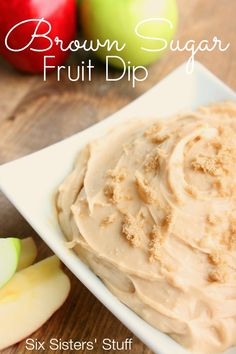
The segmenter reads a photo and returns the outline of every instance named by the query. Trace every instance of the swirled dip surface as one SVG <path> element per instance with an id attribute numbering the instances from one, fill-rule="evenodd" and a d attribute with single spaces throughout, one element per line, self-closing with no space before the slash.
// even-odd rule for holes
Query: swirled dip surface
<path id="1" fill-rule="evenodd" d="M 104 282 L 114 294 L 150 324 L 169 335 L 184 346 L 196 353 L 218 353 L 236 344 L 236 142 L 236 106 L 230 103 L 223 103 L 200 109 L 194 113 L 184 114 L 164 120 L 138 122 L 133 121 L 115 129 L 99 140 L 93 142 L 81 152 L 73 172 L 60 187 L 57 200 L 59 220 L 64 232 L 79 255 Z"/>

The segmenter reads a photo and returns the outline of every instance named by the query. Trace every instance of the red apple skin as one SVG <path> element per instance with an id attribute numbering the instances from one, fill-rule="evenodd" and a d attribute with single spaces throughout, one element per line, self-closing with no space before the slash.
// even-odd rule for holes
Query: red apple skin
<path id="1" fill-rule="evenodd" d="M 61 51 L 59 46 L 53 43 L 52 48 L 44 52 L 36 52 L 32 51 L 28 48 L 20 52 L 14 52 L 9 50 L 5 44 L 5 39 L 7 34 L 13 26 L 22 21 L 30 19 L 39 19 L 43 18 L 49 22 L 52 27 L 51 31 L 48 35 L 53 41 L 55 37 L 59 37 L 64 43 L 63 47 L 67 47 L 70 42 L 75 38 L 76 33 L 77 7 L 76 0 L 0 0 L 0 52 L 8 62 L 18 69 L 28 73 L 39 73 L 43 72 L 44 64 L 44 55 L 56 57 L 48 59 L 48 65 L 52 65 L 56 66 L 62 64 L 69 55 L 69 51 Z M 9 36 L 8 45 L 12 48 L 23 48 L 29 41 L 35 30 L 36 22 L 30 22 L 17 28 L 12 35 Z M 46 41 L 41 38 L 36 38 L 33 43 L 33 47 L 39 49 L 45 47 Z M 41 24 L 38 33 L 44 33 L 47 27 L 46 24 Z"/>

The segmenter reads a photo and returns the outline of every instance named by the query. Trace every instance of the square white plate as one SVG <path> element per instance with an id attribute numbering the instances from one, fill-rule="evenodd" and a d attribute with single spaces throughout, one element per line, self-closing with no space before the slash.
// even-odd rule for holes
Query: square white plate
<path id="1" fill-rule="evenodd" d="M 0 188 L 41 237 L 62 261 L 78 278 L 107 308 L 150 348 L 157 354 L 183 354 L 187 352 L 166 335 L 153 328 L 120 302 L 112 295 L 95 274 L 88 269 L 73 252 L 64 246 L 64 239 L 57 222 L 53 201 L 54 193 L 59 185 L 72 168 L 73 164 L 78 152 L 86 143 L 103 134 L 112 127 L 129 119 L 144 118 L 148 119 L 152 117 L 165 116 L 185 110 L 194 109 L 199 106 L 208 104 L 216 101 L 229 100 L 236 101 L 236 96 L 233 91 L 224 84 L 200 64 L 196 63 L 194 73 L 190 75 L 186 73 L 186 64 L 183 64 L 162 81 L 145 94 L 124 108 L 107 119 L 65 140 L 40 151 L 0 167 Z M 231 348 L 226 354 L 236 354 L 236 348 Z"/>

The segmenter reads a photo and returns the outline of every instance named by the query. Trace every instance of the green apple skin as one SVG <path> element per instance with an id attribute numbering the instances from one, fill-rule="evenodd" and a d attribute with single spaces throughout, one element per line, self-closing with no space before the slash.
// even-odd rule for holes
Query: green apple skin
<path id="1" fill-rule="evenodd" d="M 161 58 L 165 51 L 147 52 L 142 49 L 142 47 L 150 49 L 159 49 L 163 48 L 163 42 L 145 38 L 140 38 L 135 32 L 135 28 L 141 21 L 153 18 L 165 18 L 172 22 L 172 29 L 167 23 L 161 24 L 153 21 L 148 23 L 142 24 L 142 27 L 139 27 L 139 32 L 146 37 L 159 38 L 163 38 L 169 44 L 175 33 L 177 25 L 178 15 L 176 0 L 82 0 L 80 8 L 80 17 L 82 29 L 86 39 L 97 41 L 98 38 L 102 43 L 108 39 L 111 41 L 117 40 L 121 46 L 123 43 L 127 43 L 125 48 L 121 53 L 113 49 L 109 52 L 103 48 L 94 53 L 104 62 L 107 55 L 114 55 L 122 57 L 126 64 L 131 61 L 130 65 L 138 66 L 141 65 L 145 66 Z M 115 59 L 110 63 L 119 68 L 123 68 L 122 61 Z"/>
<path id="2" fill-rule="evenodd" d="M 36 259 L 37 255 L 37 247 L 34 241 L 31 237 L 27 237 L 29 238 L 22 239 L 21 242 L 21 251 L 20 253 L 19 260 L 17 268 L 17 272 L 32 265 Z"/>
<path id="3" fill-rule="evenodd" d="M 1 239 L 0 240 L 0 288 L 4 286 L 12 277 L 15 273 L 16 272 L 20 256 L 21 250 L 21 240 L 17 238 L 3 238 Z"/>
<path id="4" fill-rule="evenodd" d="M 18 260 L 19 260 L 21 252 L 22 245 L 21 240 L 17 238 L 12 237 L 7 239 L 12 242 L 15 248 Z"/>

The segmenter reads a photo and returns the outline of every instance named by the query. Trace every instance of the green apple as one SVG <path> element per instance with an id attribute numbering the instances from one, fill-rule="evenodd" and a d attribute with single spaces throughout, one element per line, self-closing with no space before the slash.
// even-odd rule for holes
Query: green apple
<path id="1" fill-rule="evenodd" d="M 0 288 L 4 286 L 12 277 L 16 271 L 18 265 L 21 249 L 21 243 L 20 239 L 14 238 L 1 238 L 0 241 Z"/>
<path id="2" fill-rule="evenodd" d="M 43 325 L 64 302 L 69 294 L 70 286 L 70 281 L 68 277 L 62 270 L 60 266 L 60 262 L 57 257 L 53 256 L 46 259 L 27 268 L 15 273 L 11 280 L 0 290 L 0 352 L 4 349 L 22 340 L 27 337 Z"/>
<path id="3" fill-rule="evenodd" d="M 17 268 L 17 271 L 21 270 L 28 267 L 33 264 L 37 256 L 37 249 L 36 245 L 34 241 L 31 237 L 27 237 L 29 238 L 22 239 L 21 244 L 21 251 Z"/>
<path id="4" fill-rule="evenodd" d="M 165 51 L 174 35 L 176 29 L 178 16 L 176 0 L 82 0 L 80 8 L 82 29 L 86 39 L 97 41 L 97 39 L 103 44 L 108 38 L 111 42 L 118 41 L 121 47 L 126 42 L 124 50 L 120 52 L 113 47 L 110 52 L 105 48 L 101 48 L 94 53 L 105 62 L 107 56 L 117 56 L 122 58 L 126 64 L 134 66 L 147 65 L 161 57 Z M 119 68 L 124 68 L 121 59 L 115 59 L 108 62 Z"/>

